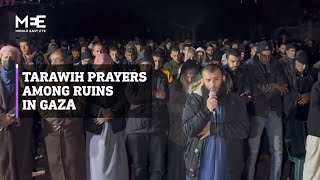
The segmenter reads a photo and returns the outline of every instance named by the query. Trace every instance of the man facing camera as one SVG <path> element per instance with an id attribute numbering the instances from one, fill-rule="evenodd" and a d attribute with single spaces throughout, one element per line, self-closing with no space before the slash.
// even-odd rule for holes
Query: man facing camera
<path id="1" fill-rule="evenodd" d="M 183 112 L 183 127 L 184 133 L 188 136 L 188 140 L 185 157 L 185 162 L 187 170 L 187 180 L 195 179 L 204 180 L 240 180 L 244 166 L 243 151 L 243 140 L 249 135 L 249 121 L 245 103 L 240 98 L 238 95 L 228 92 L 227 85 L 225 81 L 225 76 L 221 67 L 212 64 L 205 66 L 202 70 L 202 74 L 203 86 L 201 86 L 190 95 L 187 100 Z"/>

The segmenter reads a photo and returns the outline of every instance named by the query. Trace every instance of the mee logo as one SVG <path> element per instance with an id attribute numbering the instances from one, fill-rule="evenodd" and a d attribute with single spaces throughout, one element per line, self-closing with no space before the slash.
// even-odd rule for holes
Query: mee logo
<path id="1" fill-rule="evenodd" d="M 15 32 L 28 32 L 35 33 L 46 32 L 46 26 L 45 22 L 46 18 L 46 15 L 37 15 L 33 17 L 28 15 L 24 17 L 23 18 L 16 15 L 15 18 L 15 28 L 16 28 Z"/>

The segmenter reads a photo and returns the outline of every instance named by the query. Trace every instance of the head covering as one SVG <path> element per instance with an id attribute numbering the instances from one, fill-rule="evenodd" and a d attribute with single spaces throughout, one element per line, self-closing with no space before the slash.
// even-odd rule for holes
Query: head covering
<path id="1" fill-rule="evenodd" d="M 181 75 L 187 72 L 188 72 L 189 69 L 192 69 L 200 71 L 200 68 L 196 61 L 191 60 L 187 60 L 181 67 L 179 73 L 179 77 L 181 77 Z"/>
<path id="2" fill-rule="evenodd" d="M 291 49 L 296 49 L 295 45 L 293 44 L 287 44 L 285 50 L 287 51 Z"/>
<path id="3" fill-rule="evenodd" d="M 89 52 L 87 51 L 81 54 L 81 60 L 87 59 L 91 58 L 91 56 Z"/>
<path id="4" fill-rule="evenodd" d="M 92 64 L 97 65 L 112 65 L 113 63 L 112 59 L 110 58 L 108 58 L 107 54 L 103 53 L 98 54 L 95 58 L 94 61 L 94 63 Z"/>
<path id="5" fill-rule="evenodd" d="M 302 50 L 301 52 L 299 52 L 296 58 L 298 62 L 305 65 L 306 64 L 308 64 L 308 58 L 306 54 L 306 52 L 305 54 Z"/>
<path id="6" fill-rule="evenodd" d="M 2 57 L 5 52 L 12 52 L 16 57 L 16 62 L 20 62 L 21 58 L 21 53 L 19 49 L 15 47 L 11 46 L 5 46 L 1 48 L 0 51 L 0 61 Z"/>
<path id="7" fill-rule="evenodd" d="M 202 47 L 198 47 L 196 50 L 196 52 L 197 52 L 201 51 L 205 53 L 205 51 Z"/>
<path id="8" fill-rule="evenodd" d="M 143 62 L 147 62 L 145 61 L 152 63 L 152 64 L 154 63 L 152 55 L 152 50 L 150 46 L 146 46 L 143 53 L 143 56 L 139 63 Z"/>
<path id="9" fill-rule="evenodd" d="M 257 54 L 259 54 L 263 52 L 264 51 L 270 50 L 271 52 L 272 48 L 272 47 L 270 43 L 266 41 L 262 41 L 258 43 L 257 48 Z"/>

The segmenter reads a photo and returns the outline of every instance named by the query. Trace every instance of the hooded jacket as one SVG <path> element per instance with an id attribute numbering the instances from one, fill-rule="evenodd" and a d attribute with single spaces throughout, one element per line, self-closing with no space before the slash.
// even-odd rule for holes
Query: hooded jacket
<path id="1" fill-rule="evenodd" d="M 228 93 L 222 96 L 217 95 L 219 103 L 223 104 L 226 110 L 224 122 L 223 124 L 211 125 L 210 133 L 213 135 L 222 137 L 225 141 L 227 150 L 227 156 L 229 164 L 228 175 L 229 175 L 228 179 L 233 180 L 240 180 L 244 166 L 244 152 L 243 140 L 249 135 L 249 121 L 246 106 L 239 96 L 232 93 Z M 185 161 L 188 177 L 194 180 L 198 180 L 202 155 L 207 139 L 202 140 L 197 136 L 203 129 L 209 121 L 212 114 L 206 106 L 206 102 L 209 92 L 205 90 L 204 86 L 200 86 L 188 97 L 183 112 L 183 131 L 188 136 L 188 140 L 185 155 Z"/>
<path id="2" fill-rule="evenodd" d="M 320 78 L 314 85 L 311 92 L 310 103 L 310 107 L 308 119 L 308 129 L 309 135 L 315 136 L 320 138 L 320 119 L 319 121 L 320 113 Z M 320 74 L 319 75 L 320 77 Z"/>
<path id="3" fill-rule="evenodd" d="M 170 140 L 179 145 L 184 147 L 186 145 L 187 141 L 187 136 L 183 133 L 182 126 L 182 120 L 183 108 L 185 104 L 187 97 L 200 86 L 202 85 L 202 82 L 200 72 L 199 74 L 196 78 L 195 82 L 189 85 L 187 83 L 185 80 L 185 74 L 182 74 L 180 78 L 176 80 L 171 84 L 170 83 L 169 88 L 170 98 L 168 104 L 168 109 L 170 122 L 169 139 Z"/>
<path id="4" fill-rule="evenodd" d="M 202 57 L 203 58 L 198 61 L 201 62 L 201 66 L 204 66 L 210 63 L 206 61 L 207 59 L 207 55 L 205 51 L 202 47 L 198 47 L 196 50 L 196 53 L 201 52 L 203 52 L 204 56 Z"/>

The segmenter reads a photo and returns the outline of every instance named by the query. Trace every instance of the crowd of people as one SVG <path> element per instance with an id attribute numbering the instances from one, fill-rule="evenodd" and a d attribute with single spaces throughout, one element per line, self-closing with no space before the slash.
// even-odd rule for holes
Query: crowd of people
<path id="1" fill-rule="evenodd" d="M 46 177 L 53 180 L 235 180 L 254 180 L 259 153 L 266 147 L 260 145 L 266 138 L 271 158 L 270 172 L 263 172 L 273 180 L 287 179 L 291 172 L 284 167 L 291 166 L 288 156 L 305 158 L 303 180 L 320 180 L 320 120 L 320 73 L 319 49 L 312 40 L 301 41 L 279 42 L 265 39 L 258 42 L 222 40 L 197 43 L 187 40 L 179 42 L 167 39 L 158 44 L 156 41 L 137 38 L 127 42 L 106 42 L 95 36 L 91 41 L 83 37 L 72 41 L 60 41 L 53 39 L 46 43 L 22 37 L 17 43 L 1 43 L 0 48 L 1 69 L 0 76 L 0 180 L 32 180 L 32 170 L 38 169 L 40 159 L 45 160 Z M 53 71 L 54 65 L 68 65 L 76 71 L 96 71 L 107 72 L 112 71 L 145 72 L 151 83 L 128 83 L 124 86 L 115 83 L 113 96 L 87 98 L 83 108 L 84 118 L 59 117 L 40 111 L 33 111 L 33 118 L 15 118 L 15 112 L 19 105 L 15 104 L 15 64 L 22 64 L 26 71 Z"/>

